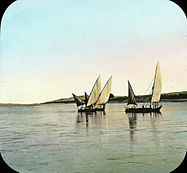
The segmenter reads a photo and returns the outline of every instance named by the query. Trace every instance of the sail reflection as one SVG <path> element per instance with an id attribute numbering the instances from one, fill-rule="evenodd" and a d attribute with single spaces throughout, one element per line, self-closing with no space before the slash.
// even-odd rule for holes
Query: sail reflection
<path id="1" fill-rule="evenodd" d="M 82 114 L 78 114 L 77 116 L 77 120 L 76 123 L 80 123 L 83 122 L 83 115 Z"/>
<path id="2" fill-rule="evenodd" d="M 150 120 L 152 129 L 152 133 L 153 133 L 154 140 L 158 147 L 160 144 L 160 143 L 158 135 L 160 132 L 158 129 L 160 128 L 158 126 L 159 120 L 161 113 L 152 113 L 150 116 Z"/>
<path id="3" fill-rule="evenodd" d="M 159 122 L 159 118 L 161 114 L 160 112 L 154 112 L 150 113 L 145 113 L 147 114 L 141 113 L 127 113 L 129 123 L 130 139 L 131 144 L 133 144 L 135 140 L 135 131 L 138 130 L 137 127 L 137 121 L 141 121 L 141 117 L 143 121 L 145 120 L 149 120 L 145 122 L 148 123 L 148 121 L 151 125 L 151 129 L 152 129 L 151 131 L 153 132 L 153 136 L 156 142 L 159 143 L 157 135 L 158 131 L 157 128 L 159 127 L 157 127 Z M 138 120 L 137 117 L 137 116 L 139 116 Z"/>
<path id="4" fill-rule="evenodd" d="M 87 129 L 90 126 L 101 126 L 103 122 L 102 121 L 103 118 L 102 117 L 106 115 L 105 111 L 100 111 L 98 112 L 82 112 L 78 113 L 76 121 L 77 124 L 81 123 L 85 123 Z"/>
<path id="5" fill-rule="evenodd" d="M 127 113 L 129 122 L 130 137 L 130 140 L 132 144 L 134 141 L 134 134 L 137 124 L 137 117 L 136 113 Z"/>

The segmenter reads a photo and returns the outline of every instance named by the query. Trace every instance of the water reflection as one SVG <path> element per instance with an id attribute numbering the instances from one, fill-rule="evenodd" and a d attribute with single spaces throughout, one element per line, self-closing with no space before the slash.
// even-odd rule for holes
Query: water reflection
<path id="1" fill-rule="evenodd" d="M 78 114 L 77 116 L 77 120 L 76 123 L 81 123 L 83 121 L 83 117 L 82 114 Z"/>
<path id="2" fill-rule="evenodd" d="M 158 129 L 159 127 L 158 128 L 159 120 L 161 113 L 152 113 L 150 116 L 150 120 L 152 129 L 152 133 L 153 133 L 154 140 L 157 146 L 161 145 L 160 144 L 159 140 L 158 133 L 160 133 Z"/>
<path id="3" fill-rule="evenodd" d="M 93 116 L 93 113 L 89 113 L 85 112 L 87 113 L 78 113 L 77 118 L 76 124 L 77 123 L 81 123 L 85 121 L 86 123 L 86 127 L 90 126 L 89 125 L 89 116 Z"/>
<path id="4" fill-rule="evenodd" d="M 139 142 L 140 137 L 145 134 L 142 130 L 150 131 L 149 136 L 152 132 L 152 135 L 148 137 L 156 144 L 159 145 L 160 142 L 158 138 L 158 133 L 160 133 L 159 126 L 159 120 L 161 113 L 125 113 L 125 118 L 124 116 L 124 112 L 120 112 L 115 110 L 116 109 L 110 109 L 110 111 L 104 112 L 87 112 L 77 113 L 76 126 L 79 128 L 86 128 L 86 131 L 90 129 L 100 128 L 101 129 L 112 129 L 117 130 L 121 129 L 128 130 L 129 132 L 129 141 L 132 147 L 135 142 Z"/>
<path id="5" fill-rule="evenodd" d="M 104 111 L 100 111 L 98 112 L 78 112 L 76 123 L 81 123 L 85 122 L 87 128 L 89 127 L 89 123 L 93 123 L 94 125 L 101 126 L 102 122 L 102 116 L 105 116 L 106 114 L 106 112 Z"/>
<path id="6" fill-rule="evenodd" d="M 159 122 L 159 118 L 161 114 L 162 113 L 157 113 L 153 112 L 155 113 L 150 113 L 150 118 L 151 126 L 153 130 L 153 132 L 157 132 L 157 126 Z"/>
<path id="7" fill-rule="evenodd" d="M 88 113 L 86 113 L 86 127 L 88 127 Z"/>
<path id="8" fill-rule="evenodd" d="M 186 147 L 186 141 L 187 103 L 167 103 L 162 112 L 163 115 L 153 113 L 151 114 L 126 114 L 124 111 L 124 104 L 108 104 L 106 108 L 106 112 L 99 112 L 90 114 L 82 113 L 78 113 L 73 110 L 77 107 L 71 104 L 66 104 L 42 105 L 34 108 L 30 107 L 17 108 L 11 107 L 0 107 L 0 125 L 2 133 L 0 133 L 0 149 L 4 151 L 7 155 L 7 160 L 18 170 L 23 170 L 34 166 L 36 168 L 35 172 L 40 172 L 44 171 L 44 167 L 40 168 L 42 163 L 46 170 L 53 172 L 63 170 L 67 172 L 96 172 L 101 169 L 103 173 L 110 172 L 122 172 L 127 169 L 127 173 L 131 167 L 136 172 L 154 172 L 158 169 L 163 172 L 168 172 L 181 163 L 181 158 L 184 158 L 183 154 Z M 35 155 L 43 162 L 37 166 L 35 164 Z M 24 157 L 12 157 L 12 153 L 15 155 L 21 153 Z M 27 158 L 31 160 L 21 159 Z M 54 165 L 49 164 L 54 162 Z"/>
<path id="9" fill-rule="evenodd" d="M 130 131 L 129 135 L 131 144 L 133 144 L 135 140 L 135 133 L 136 129 L 138 132 L 137 123 L 139 120 L 141 124 L 141 118 L 143 118 L 143 122 L 146 118 L 146 123 L 150 122 L 149 123 L 151 126 L 152 131 L 151 129 L 151 131 L 153 134 L 154 139 L 157 144 L 159 144 L 158 138 L 156 134 L 160 132 L 156 129 L 159 127 L 157 127 L 159 122 L 159 118 L 161 114 L 162 113 L 156 113 L 154 112 L 149 114 L 141 113 L 126 113 L 127 117 L 128 117 L 129 127 L 129 133 Z M 146 128 L 148 125 L 144 124 Z M 138 115 L 138 119 L 137 117 Z"/>
<path id="10" fill-rule="evenodd" d="M 137 117 L 136 113 L 127 113 L 129 122 L 130 137 L 130 140 L 132 144 L 134 141 L 134 134 L 137 124 Z"/>

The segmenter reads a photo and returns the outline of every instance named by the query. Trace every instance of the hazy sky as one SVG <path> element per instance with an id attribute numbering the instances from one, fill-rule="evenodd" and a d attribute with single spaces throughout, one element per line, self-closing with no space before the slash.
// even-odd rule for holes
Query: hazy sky
<path id="1" fill-rule="evenodd" d="M 158 61 L 160 62 L 162 77 L 162 92 L 167 92 L 187 90 L 187 21 L 184 13 L 177 5 L 168 0 L 72 0 L 18 0 L 8 8 L 3 17 L 0 44 L 0 103 L 31 103 L 47 101 L 60 98 L 71 97 L 72 92 L 78 95 L 90 92 L 97 77 L 101 75 L 102 86 L 112 74 L 113 78 L 112 91 L 113 95 L 127 95 L 127 81 L 129 79 L 136 95 L 143 94 L 150 94 L 150 89 L 147 93 L 146 91 L 153 78 L 155 68 Z"/>

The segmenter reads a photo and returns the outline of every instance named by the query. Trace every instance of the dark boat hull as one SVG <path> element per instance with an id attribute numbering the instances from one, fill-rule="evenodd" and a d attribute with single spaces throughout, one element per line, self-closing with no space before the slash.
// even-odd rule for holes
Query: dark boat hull
<path id="1" fill-rule="evenodd" d="M 92 108 L 88 109 L 90 108 L 82 109 L 78 110 L 78 112 L 92 112 L 101 111 L 105 111 L 105 107 L 101 107 L 103 108 L 99 108 L 91 109 Z"/>
<path id="2" fill-rule="evenodd" d="M 105 111 L 105 108 L 97 108 L 94 110 L 99 111 Z"/>
<path id="3" fill-rule="evenodd" d="M 158 106 L 160 107 L 152 108 L 129 108 L 125 109 L 125 112 L 128 113 L 147 113 L 156 112 L 160 112 L 160 110 L 162 106 Z"/>
<path id="4" fill-rule="evenodd" d="M 94 109 L 82 109 L 78 110 L 78 112 L 96 112 L 96 110 Z"/>

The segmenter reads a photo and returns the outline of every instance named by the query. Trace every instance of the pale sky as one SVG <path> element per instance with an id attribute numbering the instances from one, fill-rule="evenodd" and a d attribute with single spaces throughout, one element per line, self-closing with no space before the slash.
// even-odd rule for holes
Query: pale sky
<path id="1" fill-rule="evenodd" d="M 162 93 L 187 90 L 187 21 L 184 13 L 177 5 L 168 0 L 71 0 L 18 0 L 7 9 L 4 15 L 2 22 L 0 46 L 0 103 L 37 103 L 62 98 L 71 97 L 72 92 L 78 95 L 83 95 L 85 90 L 89 94 L 97 77 L 101 75 L 102 87 L 109 77 L 113 75 L 112 93 L 115 95 L 127 96 L 127 80 L 130 81 L 136 95 L 149 94 L 146 90 L 152 80 L 157 62 L 159 61 L 162 75 Z"/>

